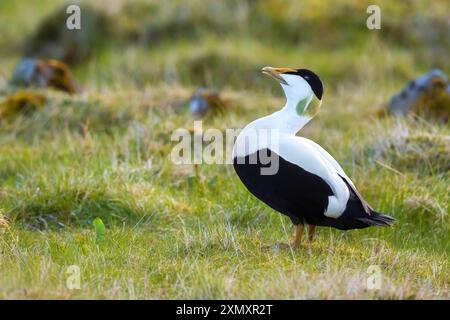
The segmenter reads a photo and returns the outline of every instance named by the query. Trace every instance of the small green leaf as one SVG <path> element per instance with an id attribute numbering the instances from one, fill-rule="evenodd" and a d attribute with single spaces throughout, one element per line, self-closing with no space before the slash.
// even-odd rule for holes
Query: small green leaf
<path id="1" fill-rule="evenodd" d="M 208 180 L 208 186 L 212 188 L 216 186 L 217 186 L 218 182 L 218 177 L 216 176 L 214 176 Z"/>
<path id="2" fill-rule="evenodd" d="M 192 189 L 195 185 L 197 182 L 197 177 L 195 176 L 191 176 L 193 175 L 189 176 L 187 180 L 189 189 Z"/>
<path id="3" fill-rule="evenodd" d="M 106 233 L 106 228 L 101 218 L 98 217 L 93 220 L 93 224 L 95 229 L 96 237 L 96 243 L 99 243 L 104 237 Z"/>

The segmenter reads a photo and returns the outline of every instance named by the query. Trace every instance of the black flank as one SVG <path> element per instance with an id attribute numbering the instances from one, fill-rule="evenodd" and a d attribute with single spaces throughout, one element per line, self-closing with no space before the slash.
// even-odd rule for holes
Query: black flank
<path id="1" fill-rule="evenodd" d="M 247 188 L 252 194 L 275 210 L 288 216 L 294 224 L 305 223 L 320 226 L 329 226 L 343 230 L 363 228 L 373 225 L 391 225 L 393 218 L 381 215 L 373 211 L 370 216 L 365 211 L 359 199 L 352 191 L 345 212 L 338 218 L 325 217 L 324 213 L 328 205 L 328 199 L 333 193 L 329 185 L 321 178 L 284 159 L 269 149 L 262 149 L 255 154 L 247 155 L 244 159 L 235 157 L 233 163 L 236 173 Z M 278 156 L 279 162 L 279 171 L 273 175 L 261 175 L 261 168 L 271 166 L 260 161 L 260 153 L 270 157 Z M 249 162 L 254 156 L 257 161 Z"/>

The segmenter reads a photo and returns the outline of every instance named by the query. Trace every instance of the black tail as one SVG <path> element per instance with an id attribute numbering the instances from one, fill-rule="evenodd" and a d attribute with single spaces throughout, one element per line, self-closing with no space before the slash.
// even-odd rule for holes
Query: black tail
<path id="1" fill-rule="evenodd" d="M 358 218 L 357 220 L 372 226 L 391 226 L 396 220 L 396 219 L 387 215 L 381 214 L 374 211 L 371 211 L 371 215 L 363 218 Z"/>

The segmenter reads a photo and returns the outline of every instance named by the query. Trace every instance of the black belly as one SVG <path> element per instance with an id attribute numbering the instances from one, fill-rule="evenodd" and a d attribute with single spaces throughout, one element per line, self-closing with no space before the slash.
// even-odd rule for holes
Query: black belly
<path id="1" fill-rule="evenodd" d="M 249 155 L 244 158 L 235 158 L 233 163 L 236 172 L 249 191 L 262 201 L 274 209 L 290 217 L 294 224 L 305 223 L 317 225 L 328 225 L 326 217 L 324 213 L 328 205 L 328 199 L 333 193 L 329 185 L 320 177 L 305 170 L 298 166 L 287 161 L 273 152 L 267 149 L 263 149 L 255 154 Z M 272 164 L 265 164 L 267 157 L 278 157 L 278 173 L 271 175 L 265 175 L 261 174 L 261 169 L 270 167 Z M 261 153 L 263 157 L 261 162 Z"/>

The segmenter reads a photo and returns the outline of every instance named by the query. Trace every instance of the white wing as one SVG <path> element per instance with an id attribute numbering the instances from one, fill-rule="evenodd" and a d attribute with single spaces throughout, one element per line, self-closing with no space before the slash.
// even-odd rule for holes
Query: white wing
<path id="1" fill-rule="evenodd" d="M 349 183 L 353 186 L 354 186 L 353 182 L 351 180 L 346 174 L 342 168 L 336 160 L 323 148 L 318 144 L 313 141 L 306 138 L 300 137 L 299 138 L 312 147 L 316 149 L 316 150 L 324 159 L 330 163 L 339 175 L 346 178 Z"/>
<path id="2" fill-rule="evenodd" d="M 365 211 L 370 215 L 372 207 L 367 203 L 359 192 L 354 184 L 350 178 L 346 174 L 342 168 L 336 160 L 323 148 L 319 145 L 313 141 L 302 137 L 298 137 L 308 144 L 317 150 L 318 153 L 322 156 L 333 166 L 336 171 L 341 177 L 345 179 L 361 203 Z"/>
<path id="3" fill-rule="evenodd" d="M 333 163 L 328 160 L 326 156 L 313 145 L 310 140 L 296 136 L 284 135 L 279 139 L 278 153 L 281 157 L 290 162 L 299 166 L 305 170 L 322 178 L 330 187 L 335 195 L 329 197 L 329 204 L 324 214 L 329 217 L 338 218 L 345 210 L 350 193 L 346 183 L 340 176 L 343 172 L 342 168 L 337 169 Z M 330 154 L 328 156 L 332 158 Z"/>

